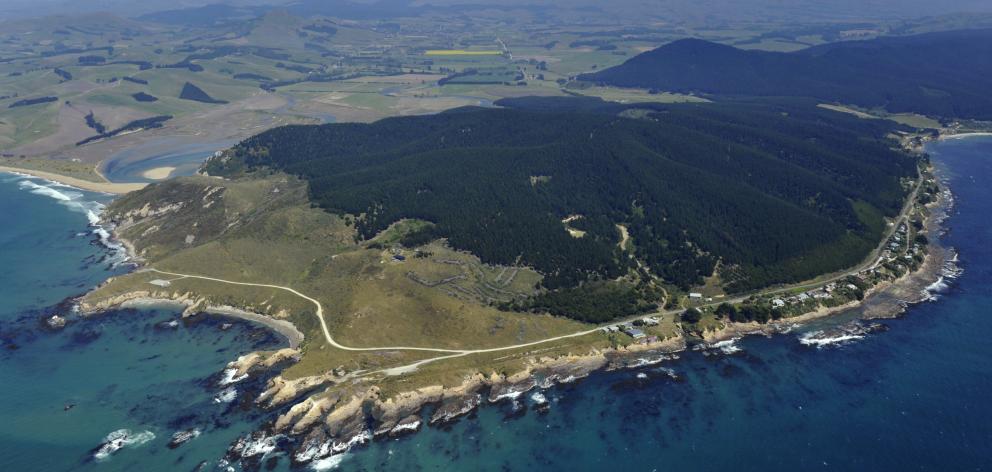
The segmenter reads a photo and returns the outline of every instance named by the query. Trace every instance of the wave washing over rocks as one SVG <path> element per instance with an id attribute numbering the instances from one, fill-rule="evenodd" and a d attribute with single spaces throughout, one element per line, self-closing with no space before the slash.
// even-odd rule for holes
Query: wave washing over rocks
<path id="1" fill-rule="evenodd" d="M 947 250 L 952 253 L 951 257 L 946 260 L 941 268 L 938 279 L 933 283 L 928 286 L 922 291 L 923 301 L 935 301 L 939 299 L 941 295 L 949 290 L 952 282 L 963 274 L 964 270 L 959 265 L 959 255 L 952 249 Z"/>
<path id="2" fill-rule="evenodd" d="M 313 461 L 311 464 L 311 469 L 315 471 L 324 471 L 338 468 L 347 456 L 347 454 L 340 454 Z"/>
<path id="3" fill-rule="evenodd" d="M 820 349 L 829 346 L 833 346 L 844 345 L 864 339 L 868 333 L 887 330 L 886 325 L 879 323 L 870 323 L 866 324 L 860 321 L 854 321 L 839 326 L 806 332 L 798 337 L 800 343 L 805 346 L 813 347 Z"/>
<path id="4" fill-rule="evenodd" d="M 735 337 L 727 340 L 720 341 L 707 345 L 700 344 L 695 348 L 698 350 L 702 349 L 705 356 L 711 354 L 706 350 L 717 350 L 726 355 L 736 354 L 742 352 L 743 350 L 738 344 L 741 338 L 739 337 Z"/>
<path id="5" fill-rule="evenodd" d="M 14 172 L 17 177 L 13 180 L 17 181 L 20 188 L 31 193 L 52 198 L 72 211 L 86 215 L 92 235 L 96 236 L 101 244 L 110 250 L 110 254 L 105 260 L 112 268 L 129 261 L 129 257 L 124 245 L 114 240 L 109 230 L 100 224 L 100 215 L 106 206 L 99 202 L 85 199 L 85 193 L 78 188 L 52 181 Z"/>
<path id="6" fill-rule="evenodd" d="M 236 388 L 232 386 L 225 389 L 221 391 L 216 395 L 214 396 L 213 401 L 216 403 L 230 403 L 237 399 L 238 395 L 238 392 Z"/>
<path id="7" fill-rule="evenodd" d="M 134 433 L 127 429 L 119 429 L 108 434 L 103 443 L 95 449 L 93 456 L 97 461 L 101 461 L 109 459 L 111 455 L 125 447 L 137 447 L 154 439 L 155 435 L 150 431 L 145 431 Z"/>
<path id="8" fill-rule="evenodd" d="M 232 367 L 226 369 L 222 372 L 222 376 L 218 383 L 221 386 L 228 386 L 232 384 L 237 383 L 249 377 L 247 373 L 238 375 L 238 369 Z"/>

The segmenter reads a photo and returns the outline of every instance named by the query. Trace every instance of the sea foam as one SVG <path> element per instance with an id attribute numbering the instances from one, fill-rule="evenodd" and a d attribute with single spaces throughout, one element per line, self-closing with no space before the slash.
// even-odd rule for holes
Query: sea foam
<path id="1" fill-rule="evenodd" d="M 958 264 L 960 258 L 954 249 L 949 249 L 951 256 L 946 260 L 942 266 L 937 280 L 923 289 L 922 294 L 923 301 L 934 301 L 940 298 L 940 295 L 946 292 L 950 289 L 950 282 L 962 275 L 964 271 Z"/>
<path id="2" fill-rule="evenodd" d="M 347 456 L 347 454 L 337 454 L 321 459 L 317 460 L 311 463 L 311 469 L 315 471 L 324 471 L 338 468 Z"/>
<path id="3" fill-rule="evenodd" d="M 247 378 L 248 374 L 237 375 L 237 368 L 226 368 L 222 373 L 222 377 L 218 382 L 220 386 L 227 386 L 241 381 Z"/>
<path id="4" fill-rule="evenodd" d="M 229 403 L 234 401 L 238 397 L 238 392 L 236 388 L 232 386 L 225 389 L 218 393 L 212 400 L 216 403 Z"/>
<path id="5" fill-rule="evenodd" d="M 48 197 L 57 201 L 71 211 L 84 214 L 91 229 L 91 234 L 95 235 L 100 243 L 111 251 L 111 255 L 107 259 L 111 266 L 116 266 L 128 260 L 126 249 L 123 245 L 113 239 L 111 233 L 101 225 L 100 216 L 106 206 L 99 202 L 85 199 L 85 195 L 80 189 L 56 182 L 22 174 L 16 173 L 19 179 L 18 186 L 22 189 L 34 194 Z"/>
<path id="6" fill-rule="evenodd" d="M 742 351 L 742 350 L 737 343 L 741 338 L 733 338 L 730 339 L 713 343 L 711 347 L 715 349 L 719 349 L 723 353 L 728 355 L 737 353 Z"/>
<path id="7" fill-rule="evenodd" d="M 108 459 L 112 454 L 125 447 L 136 447 L 146 443 L 154 439 L 155 435 L 150 431 L 143 431 L 135 434 L 127 429 L 119 429 L 108 434 L 103 443 L 97 450 L 93 456 L 96 460 L 101 461 Z"/>
<path id="8" fill-rule="evenodd" d="M 864 338 L 864 334 L 846 333 L 838 334 L 834 336 L 828 336 L 822 331 L 812 331 L 799 337 L 799 341 L 802 345 L 821 348 L 832 345 L 837 345 L 844 344 L 860 340 Z"/>

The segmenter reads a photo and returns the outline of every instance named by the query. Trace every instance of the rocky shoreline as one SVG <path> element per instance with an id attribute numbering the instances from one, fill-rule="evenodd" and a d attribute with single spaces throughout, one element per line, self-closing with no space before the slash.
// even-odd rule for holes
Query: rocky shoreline
<path id="1" fill-rule="evenodd" d="M 385 397 L 371 379 L 351 377 L 332 372 L 316 376 L 287 380 L 278 375 L 273 376 L 253 403 L 259 408 L 276 413 L 276 417 L 254 433 L 235 442 L 228 451 L 225 460 L 242 462 L 247 470 L 258 469 L 267 453 L 277 450 L 288 452 L 296 466 L 325 460 L 380 438 L 394 438 L 413 433 L 426 426 L 442 427 L 472 413 L 481 406 L 509 402 L 515 412 L 527 408 L 520 400 L 526 394 L 546 389 L 558 384 L 573 382 L 599 371 L 642 367 L 676 359 L 687 347 L 687 336 L 683 334 L 657 343 L 594 351 L 586 354 L 537 359 L 525 370 L 512 374 L 474 374 L 454 387 L 430 386 Z M 874 287 L 863 301 L 820 310 L 776 323 L 761 325 L 754 323 L 730 323 L 722 330 L 708 334 L 702 339 L 707 347 L 747 335 L 783 333 L 798 325 L 864 306 L 882 295 L 896 293 L 917 293 L 919 302 L 923 300 L 922 288 L 938 279 L 943 260 L 933 251 L 920 269 L 893 282 Z M 291 347 L 270 353 L 250 353 L 228 364 L 218 383 L 225 387 L 255 375 L 269 374 L 299 359 L 301 334 L 295 344 L 280 321 L 254 312 L 249 320 L 259 322 L 275 330 L 290 340 Z M 213 308 L 204 299 L 164 292 L 160 293 L 133 292 L 98 304 L 81 307 L 85 313 L 94 313 L 118 306 L 132 306 L 151 303 L 178 303 L 185 306 L 184 316 Z M 899 311 L 888 311 L 888 316 L 897 316 L 905 307 L 906 301 L 893 296 L 898 303 L 884 305 Z M 222 315 L 239 317 L 247 311 L 221 306 Z M 348 384 L 344 389 L 314 394 L 320 386 Z M 928 231 L 939 231 L 939 225 L 929 226 L 935 218 L 928 218 Z M 532 402 L 537 410 L 546 412 L 547 404 Z M 869 326 L 854 334 L 875 330 L 877 326 Z"/>
<path id="2" fill-rule="evenodd" d="M 537 359 L 525 370 L 511 374 L 474 374 L 454 387 L 430 386 L 385 397 L 370 379 L 341 375 L 332 371 L 322 375 L 287 380 L 278 375 L 271 378 L 253 403 L 259 408 L 276 413 L 276 417 L 254 433 L 235 442 L 228 451 L 225 460 L 242 462 L 248 470 L 259 467 L 264 456 L 274 450 L 286 451 L 297 466 L 328 459 L 379 438 L 393 438 L 413 433 L 426 426 L 442 427 L 470 414 L 484 405 L 509 402 L 515 412 L 525 407 L 520 398 L 528 393 L 575 381 L 599 371 L 642 367 L 676 359 L 687 347 L 687 336 L 682 334 L 653 344 L 637 344 L 622 348 L 592 351 L 586 354 Z M 222 386 L 234 384 L 251 376 L 269 374 L 299 359 L 302 333 L 294 344 L 292 335 L 280 330 L 290 323 L 231 307 L 210 307 L 205 300 L 183 294 L 131 292 L 95 305 L 80 306 L 85 313 L 95 313 L 119 306 L 131 306 L 153 303 L 178 303 L 185 307 L 184 316 L 213 309 L 226 316 L 251 315 L 250 321 L 256 321 L 275 330 L 290 340 L 291 347 L 270 353 L 250 353 L 228 364 L 218 383 Z M 748 335 L 781 333 L 808 322 L 865 306 L 880 296 L 895 293 L 915 293 L 919 298 L 909 302 L 923 301 L 922 288 L 936 281 L 944 260 L 932 250 L 922 268 L 895 281 L 874 287 L 863 301 L 820 310 L 776 323 L 729 323 L 721 331 L 708 333 L 702 340 L 707 347 Z M 907 301 L 894 297 L 899 302 L 886 304 L 888 316 L 897 316 L 905 307 Z M 937 218 L 927 218 L 928 234 L 940 232 Z M 331 384 L 348 386 L 331 393 L 313 393 Z M 533 403 L 536 407 L 546 411 L 547 403 Z M 864 332 L 877 329 L 869 325 Z"/>
<path id="3" fill-rule="evenodd" d="M 181 317 L 185 318 L 202 313 L 226 317 L 261 325 L 275 332 L 286 340 L 290 348 L 297 349 L 302 343 L 305 337 L 291 322 L 230 306 L 211 304 L 205 297 L 197 297 L 189 293 L 178 293 L 149 290 L 145 291 L 133 291 L 95 303 L 89 303 L 83 300 L 78 303 L 80 315 L 89 316 L 117 308 L 145 308 L 151 306 L 171 305 L 183 308 Z"/>
<path id="4" fill-rule="evenodd" d="M 477 373 L 468 377 L 459 385 L 448 387 L 437 385 L 385 397 L 369 378 L 360 378 L 333 370 L 321 375 L 288 380 L 277 374 L 271 377 L 253 403 L 258 408 L 278 414 L 266 426 L 233 444 L 228 452 L 227 461 L 241 461 L 250 468 L 268 451 L 279 449 L 291 450 L 296 464 L 325 459 L 377 438 L 396 437 L 415 432 L 425 426 L 442 427 L 471 413 L 484 404 L 513 402 L 529 391 L 575 381 L 603 369 L 632 368 L 674 358 L 671 354 L 685 350 L 685 339 L 682 335 L 653 343 L 593 351 L 586 354 L 535 359 L 527 369 L 511 375 Z M 182 305 L 184 317 L 206 312 L 257 322 L 279 333 L 289 341 L 289 347 L 272 352 L 252 352 L 230 362 L 218 376 L 217 386 L 226 388 L 250 378 L 270 375 L 299 360 L 303 335 L 290 322 L 232 307 L 211 305 L 206 298 L 162 289 L 132 291 L 92 303 L 86 300 L 78 301 L 79 312 L 86 317 L 115 308 L 170 304 Z M 320 387 L 350 383 L 345 389 L 332 393 L 313 394 Z M 118 238 L 135 262 L 133 245 Z"/>
<path id="5" fill-rule="evenodd" d="M 546 410 L 547 404 L 535 398 L 544 398 L 540 391 L 562 383 L 569 383 L 598 371 L 640 367 L 677 359 L 678 353 L 686 349 L 689 339 L 684 332 L 655 343 L 591 351 L 584 354 L 536 358 L 523 370 L 514 373 L 480 372 L 464 377 L 462 384 L 451 386 L 433 385 L 391 395 L 384 394 L 372 376 L 350 374 L 333 370 L 317 376 L 287 379 L 277 374 L 269 379 L 263 392 L 253 400 L 256 407 L 271 412 L 274 418 L 256 432 L 235 442 L 229 449 L 225 461 L 241 461 L 247 469 L 258 468 L 267 453 L 278 450 L 288 453 L 296 465 L 331 459 L 336 455 L 379 438 L 391 438 L 413 433 L 426 426 L 442 427 L 470 414 L 483 405 L 509 402 L 515 412 L 526 407 L 520 398 L 532 391 L 533 404 Z M 934 284 L 946 270 L 954 252 L 939 245 L 940 224 L 946 216 L 953 198 L 945 189 L 924 222 L 931 247 L 919 269 L 893 281 L 880 283 L 867 291 L 864 299 L 766 324 L 727 322 L 720 330 L 703 333 L 701 346 L 709 348 L 748 335 L 782 333 L 812 321 L 860 309 L 860 319 L 897 317 L 908 304 L 927 300 L 926 288 Z M 92 304 L 80 303 L 81 312 L 90 314 L 121 306 L 132 306 L 153 303 L 180 303 L 185 317 L 200 312 L 210 312 L 263 324 L 289 339 L 290 347 L 273 352 L 248 354 L 228 364 L 217 384 L 227 386 L 264 373 L 270 374 L 299 359 L 303 335 L 291 323 L 234 307 L 212 306 L 207 299 L 188 293 L 172 293 L 166 290 L 147 290 L 127 293 Z M 859 336 L 885 327 L 873 325 L 840 327 L 839 336 Z M 135 261 L 139 260 L 132 245 L 115 234 Z M 810 339 L 810 345 L 817 345 L 818 339 Z"/>
<path id="6" fill-rule="evenodd" d="M 89 316 L 116 308 L 139 308 L 157 305 L 177 305 L 182 307 L 182 314 L 184 318 L 202 313 L 226 317 L 261 325 L 273 331 L 285 339 L 291 349 L 296 349 L 303 343 L 305 336 L 291 322 L 264 315 L 241 307 L 213 304 L 205 297 L 200 297 L 188 292 L 182 293 L 163 290 L 141 290 L 129 292 L 94 303 L 86 302 L 85 295 L 76 300 L 81 316 Z M 109 232 L 113 241 L 119 243 L 125 250 L 127 261 L 139 267 L 145 262 L 143 257 L 139 254 L 133 242 L 123 237 L 112 222 L 104 222 L 103 226 L 110 228 Z M 114 278 L 110 277 L 91 292 L 110 283 Z"/>
<path id="7" fill-rule="evenodd" d="M 901 316 L 910 305 L 930 300 L 933 296 L 928 290 L 945 278 L 955 278 L 959 270 L 956 266 L 957 256 L 953 249 L 940 245 L 940 237 L 945 230 L 942 224 L 953 206 L 953 198 L 938 170 L 934 169 L 936 178 L 946 188 L 940 192 L 936 201 L 927 206 L 930 212 L 923 222 L 923 232 L 928 238 L 928 250 L 922 263 L 917 270 L 909 272 L 894 280 L 882 282 L 867 290 L 863 299 L 832 307 L 821 307 L 811 312 L 765 324 L 724 322 L 724 328 L 703 333 L 702 339 L 709 346 L 751 335 L 769 335 L 785 333 L 810 322 L 845 313 L 853 313 L 861 320 L 893 319 Z M 934 138 L 927 137 L 923 142 Z"/>
<path id="8" fill-rule="evenodd" d="M 461 384 L 449 387 L 434 385 L 386 397 L 376 385 L 363 379 L 338 379 L 339 384 L 347 380 L 353 383 L 346 388 L 310 396 L 286 408 L 292 400 L 301 397 L 301 392 L 327 382 L 326 376 L 297 379 L 288 382 L 278 377 L 269 380 L 269 387 L 256 401 L 261 407 L 282 411 L 277 418 L 259 430 L 232 445 L 225 460 L 241 461 L 250 467 L 260 461 L 261 444 L 269 444 L 288 453 L 296 466 L 323 460 L 379 438 L 394 438 L 415 432 L 426 425 L 443 428 L 485 405 L 509 403 L 515 412 L 526 408 L 520 398 L 533 391 L 531 402 L 538 411 L 547 411 L 547 403 L 540 391 L 558 384 L 575 382 L 597 371 L 640 367 L 674 359 L 686 348 L 684 337 L 674 337 L 654 344 L 594 351 L 584 355 L 570 355 L 536 359 L 524 370 L 508 375 L 494 372 L 487 375 L 480 373 L 465 377 Z M 236 372 L 251 372 L 255 367 L 239 359 Z"/>

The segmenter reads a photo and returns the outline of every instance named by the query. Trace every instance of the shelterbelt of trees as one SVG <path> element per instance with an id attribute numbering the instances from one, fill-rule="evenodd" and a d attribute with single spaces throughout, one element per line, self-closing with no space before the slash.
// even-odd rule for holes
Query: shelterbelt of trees
<path id="1" fill-rule="evenodd" d="M 635 56 L 619 66 L 580 76 L 580 80 L 608 85 L 721 95 L 814 97 L 826 101 L 857 105 L 869 108 L 882 107 L 891 112 L 913 112 L 943 117 L 992 119 L 992 96 L 988 93 L 992 71 L 992 29 L 955 31 L 825 44 L 790 53 L 745 50 L 697 39 L 683 39 Z"/>
<path id="2" fill-rule="evenodd" d="M 637 259 L 663 281 L 687 289 L 711 275 L 718 261 L 725 288 L 733 292 L 800 280 L 855 264 L 879 242 L 884 228 L 884 217 L 898 214 L 906 193 L 902 179 L 917 177 L 917 159 L 898 150 L 897 144 L 887 137 L 897 125 L 889 121 L 860 119 L 800 102 L 651 105 L 609 105 L 596 100 L 527 98 L 502 101 L 500 109 L 464 108 L 436 115 L 385 119 L 371 124 L 339 124 L 279 127 L 250 138 L 204 164 L 207 173 L 234 177 L 266 166 L 307 179 L 312 201 L 330 212 L 353 215 L 359 238 L 369 239 L 401 219 L 419 219 L 433 222 L 406 239 L 415 243 L 444 236 L 454 248 L 470 251 L 488 263 L 529 265 L 543 274 L 547 290 L 567 290 L 594 281 L 612 280 L 634 272 Z M 629 229 L 630 241 L 621 249 L 619 224 Z"/>

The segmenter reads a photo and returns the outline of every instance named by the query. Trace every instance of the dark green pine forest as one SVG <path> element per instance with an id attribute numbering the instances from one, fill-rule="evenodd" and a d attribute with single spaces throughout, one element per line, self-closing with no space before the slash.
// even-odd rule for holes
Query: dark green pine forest
<path id="1" fill-rule="evenodd" d="M 912 112 L 941 117 L 992 120 L 992 34 L 992 30 L 964 30 L 824 44 L 789 53 L 737 49 L 733 47 L 696 39 L 679 40 L 636 56 L 618 66 L 579 76 L 580 80 L 608 85 L 731 96 L 813 97 L 825 101 L 856 105 L 867 108 L 883 108 L 891 112 Z"/>
<path id="2" fill-rule="evenodd" d="M 685 289 L 702 282 L 719 263 L 721 279 L 728 291 L 741 291 L 808 278 L 856 264 L 880 241 L 884 217 L 898 214 L 907 191 L 903 179 L 917 177 L 916 159 L 898 150 L 897 143 L 887 137 L 897 124 L 881 120 L 862 120 L 799 101 L 754 103 L 730 102 L 714 105 L 610 105 L 593 100 L 527 98 L 502 101 L 499 109 L 465 108 L 430 116 L 390 118 L 370 124 L 338 124 L 280 127 L 249 138 L 204 166 L 211 175 L 235 176 L 267 166 L 308 180 L 312 200 L 326 211 L 354 215 L 359 238 L 369 239 L 403 217 L 433 221 L 432 233 L 414 235 L 417 242 L 444 237 L 455 248 L 471 251 L 488 263 L 529 265 L 543 274 L 547 293 L 538 303 L 554 305 L 554 293 L 611 280 L 638 270 L 635 260 L 641 260 L 654 277 Z M 585 231 L 585 237 L 571 237 L 561 220 L 571 215 L 582 215 L 568 226 Z M 622 295 L 620 312 L 635 309 L 638 302 L 623 290 L 612 290 Z M 627 226 L 633 244 L 621 251 L 618 224 Z"/>

